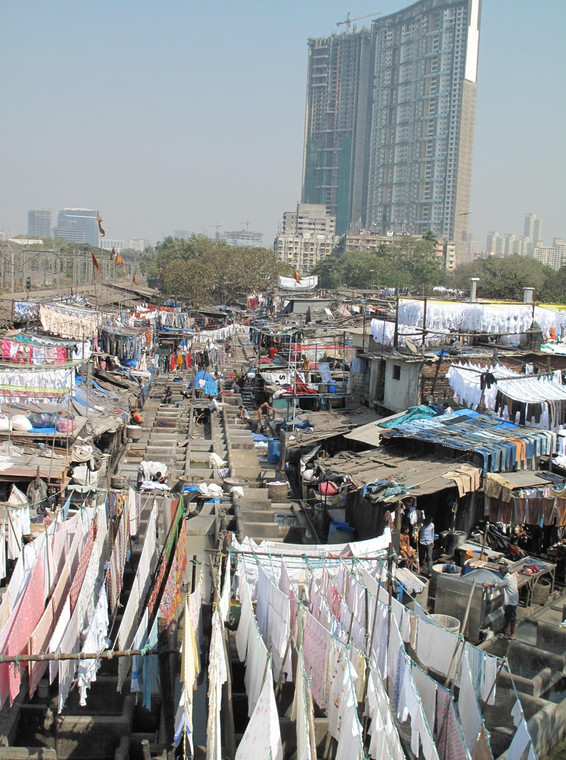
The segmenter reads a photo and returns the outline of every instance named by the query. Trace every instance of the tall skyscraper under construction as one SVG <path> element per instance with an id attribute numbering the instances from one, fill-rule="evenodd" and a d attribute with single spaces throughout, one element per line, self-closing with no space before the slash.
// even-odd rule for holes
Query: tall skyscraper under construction
<path id="1" fill-rule="evenodd" d="M 455 242 L 457 263 L 465 261 L 467 254 L 467 232 L 470 196 L 481 0 L 420 0 L 408 8 L 373 21 L 370 31 L 348 32 L 322 40 L 310 40 L 302 201 L 325 203 L 329 213 L 336 213 L 338 233 L 355 224 L 385 235 L 389 231 L 423 234 L 430 230 L 439 238 Z M 322 152 L 323 136 L 325 145 L 334 145 L 335 154 Z M 339 116 L 349 115 L 348 132 Z M 323 107 L 326 102 L 326 121 L 322 121 Z M 329 51 L 317 57 L 316 51 Z"/>
<path id="2" fill-rule="evenodd" d="M 336 230 L 339 235 L 346 232 L 350 223 L 362 219 L 365 214 L 367 162 L 368 126 L 371 66 L 371 37 L 366 29 L 358 33 L 344 34 L 324 39 L 309 40 L 305 147 L 304 145 L 302 202 L 309 204 L 324 204 L 329 215 L 336 217 Z"/>

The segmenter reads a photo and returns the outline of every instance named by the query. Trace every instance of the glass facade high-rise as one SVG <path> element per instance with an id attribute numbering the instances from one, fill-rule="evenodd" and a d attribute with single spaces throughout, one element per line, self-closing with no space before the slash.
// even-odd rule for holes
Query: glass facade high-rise
<path id="1" fill-rule="evenodd" d="M 29 237 L 47 238 L 51 238 L 51 210 L 28 210 L 28 228 L 27 233 Z"/>
<path id="2" fill-rule="evenodd" d="M 421 0 L 412 6 L 372 22 L 370 40 L 367 32 L 348 33 L 321 40 L 310 40 L 303 178 L 303 200 L 325 203 L 329 212 L 337 214 L 337 231 L 358 224 L 377 233 L 425 234 L 430 229 L 439 239 L 454 240 L 458 264 L 467 259 L 467 232 L 470 198 L 481 0 Z M 342 50 L 363 50 L 364 54 L 349 56 L 353 64 L 345 66 Z M 340 114 L 351 114 L 348 131 L 340 132 Z M 324 142 L 335 147 L 335 155 L 318 147 Z M 346 198 L 347 220 L 337 200 Z"/>
<path id="3" fill-rule="evenodd" d="M 58 212 L 57 225 L 53 230 L 54 237 L 59 237 L 75 243 L 87 243 L 95 247 L 99 247 L 99 227 L 97 219 L 97 211 L 83 208 L 67 208 Z"/>
<path id="4" fill-rule="evenodd" d="M 371 38 L 367 29 L 357 33 L 345 33 L 328 38 L 309 40 L 306 116 L 306 128 L 303 165 L 302 202 L 308 204 L 324 204 L 329 215 L 336 217 L 336 228 L 338 235 L 346 232 L 350 223 L 361 220 L 364 214 L 365 196 L 365 184 L 363 178 L 367 171 L 368 124 L 371 65 Z"/>

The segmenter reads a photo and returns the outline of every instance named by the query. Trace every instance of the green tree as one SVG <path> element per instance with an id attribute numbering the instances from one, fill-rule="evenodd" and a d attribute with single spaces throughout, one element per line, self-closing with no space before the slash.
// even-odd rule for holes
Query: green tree
<path id="1" fill-rule="evenodd" d="M 488 298 L 506 300 L 523 301 L 523 287 L 533 287 L 535 300 L 540 301 L 546 300 L 553 292 L 552 281 L 557 275 L 551 268 L 532 258 L 524 256 L 513 255 L 505 258 L 501 258 L 490 256 L 459 267 L 453 272 L 449 280 L 450 286 L 469 292 L 471 276 L 479 278 L 477 293 L 480 298 Z"/>
<path id="2" fill-rule="evenodd" d="M 280 262 L 274 252 L 266 249 L 246 247 L 240 248 L 229 246 L 226 242 L 212 240 L 203 236 L 193 236 L 187 240 L 168 238 L 143 253 L 141 264 L 143 273 L 149 277 L 162 277 L 162 289 L 164 293 L 187 299 L 195 306 L 218 304 L 229 305 L 245 298 L 248 293 L 260 290 L 264 291 L 276 284 L 278 275 L 292 272 L 290 266 Z"/>
<path id="3" fill-rule="evenodd" d="M 321 279 L 321 286 L 334 289 L 340 284 L 360 288 L 395 287 L 429 288 L 440 283 L 443 276 L 443 261 L 436 253 L 434 240 L 416 239 L 409 237 L 403 237 L 390 244 L 382 244 L 377 251 L 358 251 L 330 256 L 319 263 L 314 271 Z"/>

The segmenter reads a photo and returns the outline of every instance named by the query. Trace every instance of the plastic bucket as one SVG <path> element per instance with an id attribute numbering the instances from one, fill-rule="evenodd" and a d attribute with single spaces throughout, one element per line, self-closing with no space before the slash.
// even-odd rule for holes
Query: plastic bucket
<path id="1" fill-rule="evenodd" d="M 336 382 L 333 381 L 328 384 L 328 392 L 331 393 L 336 393 L 337 387 L 337 386 Z"/>
<path id="2" fill-rule="evenodd" d="M 430 615 L 430 618 L 438 625 L 453 633 L 459 633 L 460 627 L 460 621 L 456 618 L 452 616 L 444 614 L 435 613 Z"/>
<path id="3" fill-rule="evenodd" d="M 351 526 L 346 522 L 336 521 L 331 521 L 328 536 L 328 543 L 333 544 L 349 543 L 354 538 L 355 528 Z"/>

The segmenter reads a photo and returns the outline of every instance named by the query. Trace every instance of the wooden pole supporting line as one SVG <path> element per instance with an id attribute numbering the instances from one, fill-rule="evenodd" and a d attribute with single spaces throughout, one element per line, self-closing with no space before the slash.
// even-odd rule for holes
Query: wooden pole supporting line
<path id="1" fill-rule="evenodd" d="M 142 649 L 133 649 L 131 650 L 119 650 L 121 651 L 108 650 L 92 653 L 81 652 L 75 653 L 46 653 L 14 655 L 0 655 L 0 664 L 5 663 L 17 663 L 41 661 L 81 660 L 98 659 L 112 659 L 116 657 L 157 655 L 159 650 L 155 649 L 146 651 Z M 179 654 L 179 651 L 175 649 L 170 649 L 165 653 L 172 654 Z"/>

